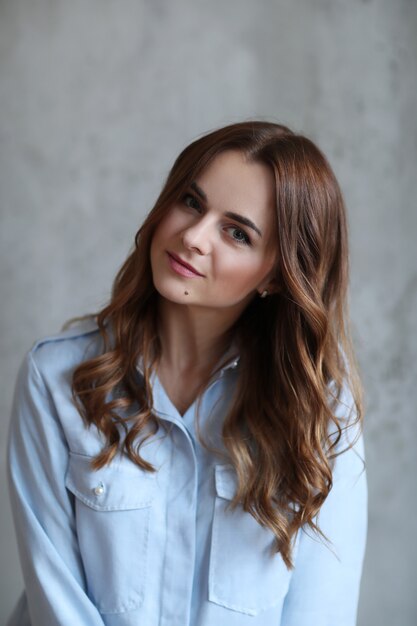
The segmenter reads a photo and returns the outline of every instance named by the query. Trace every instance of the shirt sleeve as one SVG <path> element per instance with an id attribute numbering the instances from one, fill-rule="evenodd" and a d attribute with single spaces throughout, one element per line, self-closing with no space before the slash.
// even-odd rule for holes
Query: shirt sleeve
<path id="1" fill-rule="evenodd" d="M 56 626 L 103 626 L 103 620 L 86 593 L 85 578 L 76 536 L 72 496 L 65 487 L 65 475 L 68 464 L 68 447 L 52 400 L 34 360 L 33 352 L 29 351 L 23 361 L 18 374 L 14 394 L 8 444 L 8 472 L 9 490 L 21 564 L 25 585 L 25 599 L 30 620 L 26 620 L 24 626 Z"/>
<path id="2" fill-rule="evenodd" d="M 301 531 L 298 551 L 295 560 L 295 566 L 283 610 L 281 626 L 350 626 L 355 626 L 359 596 L 360 581 L 365 550 L 367 527 L 367 487 L 364 460 L 364 450 L 363 437 L 357 425 L 352 425 L 345 430 L 338 447 L 342 451 L 350 441 L 354 446 L 336 457 L 333 473 L 333 487 L 321 508 L 317 519 L 319 527 L 331 543 L 327 543 L 315 535 L 310 529 Z M 340 404 L 339 413 L 346 409 L 346 395 Z"/>

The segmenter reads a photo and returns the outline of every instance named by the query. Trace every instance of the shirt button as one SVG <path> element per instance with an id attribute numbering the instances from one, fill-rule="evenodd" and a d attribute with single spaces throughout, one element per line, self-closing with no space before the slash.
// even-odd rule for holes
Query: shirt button
<path id="1" fill-rule="evenodd" d="M 94 493 L 96 496 L 100 496 L 103 495 L 104 491 L 104 487 L 103 483 L 99 483 L 94 489 Z"/>

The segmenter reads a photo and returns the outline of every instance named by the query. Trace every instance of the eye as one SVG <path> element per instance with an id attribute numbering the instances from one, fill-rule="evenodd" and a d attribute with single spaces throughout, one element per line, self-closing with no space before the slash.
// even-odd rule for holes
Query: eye
<path id="1" fill-rule="evenodd" d="M 235 233 L 232 236 L 233 240 L 240 244 L 247 245 L 251 245 L 251 241 L 249 237 L 246 233 L 246 232 L 239 228 L 235 226 L 231 226 L 226 228 L 227 231 L 231 231 Z"/>
<path id="2" fill-rule="evenodd" d="M 185 193 L 182 197 L 181 200 L 185 205 L 200 212 L 202 208 L 200 203 L 194 195 L 189 193 Z"/>

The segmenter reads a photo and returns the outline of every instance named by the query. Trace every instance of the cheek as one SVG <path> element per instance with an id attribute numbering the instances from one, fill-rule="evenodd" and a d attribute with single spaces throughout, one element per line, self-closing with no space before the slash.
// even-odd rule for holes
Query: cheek
<path id="1" fill-rule="evenodd" d="M 165 239 L 170 229 L 170 222 L 168 218 L 165 218 L 158 226 L 154 234 L 153 239 L 153 243 L 157 243 L 161 240 Z"/>
<path id="2" fill-rule="evenodd" d="M 160 223 L 157 228 L 154 234 L 154 238 L 155 244 L 161 243 L 161 244 L 174 237 L 179 235 L 182 231 L 187 225 L 185 216 L 179 212 L 172 210 Z"/>
<path id="3" fill-rule="evenodd" d="M 235 255 L 222 255 L 218 260 L 215 267 L 215 272 L 216 278 L 230 290 L 234 292 L 245 290 L 250 291 L 261 281 L 270 268 L 264 259 L 260 259 L 257 255 Z"/>

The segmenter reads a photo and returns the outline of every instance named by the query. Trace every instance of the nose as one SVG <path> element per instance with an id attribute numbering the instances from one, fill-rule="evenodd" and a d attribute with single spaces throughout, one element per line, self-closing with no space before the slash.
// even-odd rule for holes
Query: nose
<path id="1" fill-rule="evenodd" d="M 198 254 L 205 255 L 209 253 L 211 249 L 210 232 L 210 228 L 203 218 L 196 223 L 184 230 L 182 237 L 183 244 L 187 249 L 196 251 Z"/>

